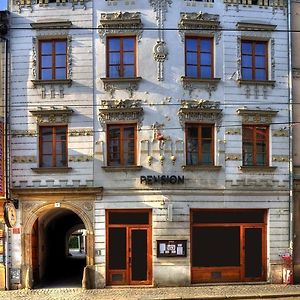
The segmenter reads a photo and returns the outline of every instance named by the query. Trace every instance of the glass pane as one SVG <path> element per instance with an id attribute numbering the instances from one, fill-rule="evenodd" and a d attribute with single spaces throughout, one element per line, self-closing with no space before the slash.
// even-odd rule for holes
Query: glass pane
<path id="1" fill-rule="evenodd" d="M 265 57 L 263 56 L 256 56 L 255 59 L 255 67 L 260 68 L 265 68 Z"/>
<path id="2" fill-rule="evenodd" d="M 58 68 L 60 69 L 56 69 L 56 78 L 54 79 L 66 79 L 66 68 Z"/>
<path id="3" fill-rule="evenodd" d="M 132 230 L 131 233 L 131 238 L 132 260 L 132 267 L 131 265 L 132 271 L 132 280 L 147 280 L 147 230 L 146 230 L 140 229 L 142 230 Z"/>
<path id="4" fill-rule="evenodd" d="M 51 155 L 52 153 L 52 142 L 43 142 L 42 147 L 42 154 L 45 155 Z"/>
<path id="5" fill-rule="evenodd" d="M 63 154 L 61 155 L 56 155 L 56 167 L 62 167 L 67 166 L 67 162 L 66 155 L 63 151 Z"/>
<path id="6" fill-rule="evenodd" d="M 66 41 L 57 41 L 55 44 L 55 53 L 58 54 L 66 54 Z"/>
<path id="7" fill-rule="evenodd" d="M 200 56 L 200 64 L 203 65 L 211 65 L 211 55 L 208 53 L 201 53 Z"/>
<path id="8" fill-rule="evenodd" d="M 135 38 L 124 38 L 123 41 L 123 51 L 134 51 L 135 42 Z"/>
<path id="9" fill-rule="evenodd" d="M 120 38 L 109 38 L 109 51 L 120 51 Z"/>
<path id="10" fill-rule="evenodd" d="M 109 212 L 109 224 L 149 224 L 149 216 L 148 212 Z"/>
<path id="11" fill-rule="evenodd" d="M 52 78 L 52 69 L 42 69 L 41 72 L 41 80 L 51 80 Z"/>
<path id="12" fill-rule="evenodd" d="M 41 61 L 41 68 L 51 68 L 52 66 L 52 56 L 42 56 Z"/>
<path id="13" fill-rule="evenodd" d="M 113 53 L 109 53 L 109 64 L 112 64 L 116 65 L 120 64 L 120 53 L 118 52 L 111 52 Z"/>
<path id="14" fill-rule="evenodd" d="M 110 138 L 118 138 L 120 135 L 120 129 L 118 128 L 109 128 L 109 134 Z"/>
<path id="15" fill-rule="evenodd" d="M 266 71 L 263 69 L 256 69 L 255 79 L 258 80 L 266 80 Z"/>
<path id="16" fill-rule="evenodd" d="M 200 72 L 201 74 L 201 78 L 211 78 L 212 74 L 211 71 L 211 67 L 205 67 L 201 66 Z"/>
<path id="17" fill-rule="evenodd" d="M 188 130 L 188 138 L 196 138 L 197 140 L 198 136 L 198 128 L 196 127 L 189 127 Z"/>
<path id="18" fill-rule="evenodd" d="M 192 50 L 196 51 L 197 49 L 197 41 L 196 39 L 186 38 L 186 50 L 188 51 L 192 51 Z"/>
<path id="19" fill-rule="evenodd" d="M 187 165 L 197 165 L 199 164 L 198 157 L 198 153 L 196 152 L 188 152 L 187 155 Z"/>
<path id="20" fill-rule="evenodd" d="M 212 127 L 202 127 L 202 138 L 212 138 Z"/>
<path id="21" fill-rule="evenodd" d="M 111 78 L 119 78 L 120 76 L 120 74 L 119 69 L 120 71 L 120 66 L 110 66 L 109 68 L 109 72 L 108 76 Z"/>
<path id="22" fill-rule="evenodd" d="M 256 156 L 256 165 L 267 165 L 266 160 L 266 154 L 264 153 L 257 153 Z"/>
<path id="23" fill-rule="evenodd" d="M 252 80 L 252 69 L 250 69 L 242 68 L 242 79 L 245 80 Z"/>
<path id="24" fill-rule="evenodd" d="M 56 154 L 59 155 L 64 155 L 66 152 L 66 143 L 65 141 L 63 142 L 57 142 L 56 145 Z"/>
<path id="25" fill-rule="evenodd" d="M 266 45 L 265 43 L 256 43 L 255 48 L 255 54 L 258 55 L 265 55 Z"/>
<path id="26" fill-rule="evenodd" d="M 130 77 L 134 77 L 134 66 L 124 66 L 124 76 L 122 77 L 128 77 L 126 78 Z"/>
<path id="27" fill-rule="evenodd" d="M 187 53 L 186 54 L 186 63 L 189 64 L 197 65 L 197 53 L 193 52 L 189 52 Z"/>
<path id="28" fill-rule="evenodd" d="M 261 140 L 265 140 L 266 138 L 267 133 L 267 129 L 264 127 L 256 127 L 256 138 Z"/>
<path id="29" fill-rule="evenodd" d="M 131 153 L 124 152 L 124 165 L 133 165 L 135 164 L 134 159 L 134 155 L 135 154 Z"/>
<path id="30" fill-rule="evenodd" d="M 243 143 L 243 165 L 253 165 L 253 145 L 252 143 L 244 142 Z"/>
<path id="31" fill-rule="evenodd" d="M 202 143 L 202 152 L 205 153 L 210 153 L 211 151 L 211 143 L 212 145 L 211 141 L 207 140 L 203 140 Z"/>
<path id="32" fill-rule="evenodd" d="M 252 43 L 246 42 L 242 42 L 242 54 L 251 54 L 252 56 Z"/>
<path id="33" fill-rule="evenodd" d="M 64 55 L 56 55 L 56 67 L 66 67 L 66 56 Z"/>
<path id="34" fill-rule="evenodd" d="M 243 133 L 242 131 L 243 139 L 249 140 L 252 140 L 253 138 L 253 127 L 243 127 Z"/>
<path id="35" fill-rule="evenodd" d="M 243 55 L 242 58 L 242 67 L 245 67 L 252 68 L 252 56 L 247 55 Z"/>
<path id="36" fill-rule="evenodd" d="M 52 141 L 52 128 L 46 127 L 42 128 L 41 129 L 42 138 L 43 142 L 50 141 Z"/>
<path id="37" fill-rule="evenodd" d="M 126 228 L 109 228 L 109 246 L 108 244 L 109 250 L 109 268 L 110 270 L 117 269 L 126 269 Z"/>
<path id="38" fill-rule="evenodd" d="M 133 66 L 134 62 L 134 53 L 130 52 L 126 52 L 125 54 L 124 52 L 123 59 L 123 63 L 126 64 L 132 64 Z"/>
<path id="39" fill-rule="evenodd" d="M 50 167 L 54 166 L 52 164 L 52 155 L 44 155 L 42 156 L 41 167 Z"/>
<path id="40" fill-rule="evenodd" d="M 52 42 L 48 41 L 50 42 L 41 42 L 41 55 L 48 54 L 52 54 Z"/>
<path id="41" fill-rule="evenodd" d="M 186 76 L 189 77 L 197 78 L 198 77 L 197 70 L 197 66 L 192 66 L 188 65 L 187 67 L 186 65 Z"/>
<path id="42" fill-rule="evenodd" d="M 201 39 L 200 42 L 200 51 L 203 52 L 211 52 L 211 40 L 209 39 Z"/>
<path id="43" fill-rule="evenodd" d="M 128 128 L 124 128 L 124 138 L 126 139 L 130 138 L 134 138 L 134 127 L 130 127 Z"/>
<path id="44" fill-rule="evenodd" d="M 56 127 L 56 140 L 66 140 L 66 135 L 67 129 L 64 127 Z"/>
<path id="45" fill-rule="evenodd" d="M 212 160 L 211 153 L 209 152 L 207 153 L 202 153 L 202 164 L 212 164 L 213 161 Z"/>

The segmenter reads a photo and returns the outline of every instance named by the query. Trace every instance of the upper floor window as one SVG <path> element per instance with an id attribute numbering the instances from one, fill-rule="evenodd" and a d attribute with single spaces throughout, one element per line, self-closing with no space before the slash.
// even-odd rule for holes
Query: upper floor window
<path id="1" fill-rule="evenodd" d="M 124 124 L 120 125 L 108 125 L 107 130 L 107 148 L 108 166 L 131 166 L 136 165 L 136 124 Z"/>
<path id="2" fill-rule="evenodd" d="M 39 159 L 39 163 L 40 167 L 67 167 L 67 126 L 40 126 L 39 131 L 39 140 L 40 148 Z"/>
<path id="3" fill-rule="evenodd" d="M 268 150 L 269 136 L 269 126 L 259 125 L 244 125 L 242 130 L 243 148 L 243 166 L 268 166 L 269 162 L 268 161 L 269 148 Z"/>
<path id="4" fill-rule="evenodd" d="M 214 124 L 186 124 L 186 147 L 187 161 L 187 165 L 214 165 Z"/>
<path id="5" fill-rule="evenodd" d="M 241 65 L 242 73 L 242 80 L 268 80 L 268 57 L 267 53 L 268 45 L 266 41 L 250 41 L 242 40 L 241 45 L 241 55 L 242 61 Z"/>
<path id="6" fill-rule="evenodd" d="M 185 42 L 185 62 L 186 70 L 185 72 L 187 77 L 198 78 L 214 78 L 213 69 L 213 38 L 205 37 L 186 37 Z"/>
<path id="7" fill-rule="evenodd" d="M 67 79 L 67 39 L 56 39 L 54 40 L 40 40 L 39 43 L 39 76 L 40 80 L 63 80 Z"/>
<path id="8" fill-rule="evenodd" d="M 112 78 L 127 78 L 136 77 L 136 37 L 129 37 L 123 36 L 125 37 L 107 37 L 107 44 L 108 45 L 107 52 L 107 77 Z"/>

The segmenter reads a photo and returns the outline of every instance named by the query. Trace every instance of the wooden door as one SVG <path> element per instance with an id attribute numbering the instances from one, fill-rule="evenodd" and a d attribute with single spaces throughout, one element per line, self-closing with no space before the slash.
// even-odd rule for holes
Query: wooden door
<path id="1" fill-rule="evenodd" d="M 39 281 L 39 251 L 38 232 L 38 219 L 37 219 L 34 224 L 32 230 L 31 238 L 32 242 L 32 267 L 34 284 L 37 284 Z"/>

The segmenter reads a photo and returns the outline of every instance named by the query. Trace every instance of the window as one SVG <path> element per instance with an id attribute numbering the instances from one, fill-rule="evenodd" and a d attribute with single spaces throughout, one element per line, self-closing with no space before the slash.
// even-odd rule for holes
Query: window
<path id="1" fill-rule="evenodd" d="M 107 42 L 108 42 L 107 61 L 107 77 L 112 78 L 127 78 L 136 77 L 136 37 L 108 37 Z"/>
<path id="2" fill-rule="evenodd" d="M 268 146 L 269 128 L 268 126 L 252 125 L 243 125 L 243 166 L 268 166 Z"/>
<path id="3" fill-rule="evenodd" d="M 108 150 L 108 166 L 129 166 L 136 165 L 136 124 L 126 124 L 124 125 L 108 125 L 108 140 L 107 144 Z"/>
<path id="4" fill-rule="evenodd" d="M 67 126 L 41 126 L 40 129 L 40 167 L 67 167 Z"/>
<path id="5" fill-rule="evenodd" d="M 242 54 L 241 52 L 242 60 L 242 80 L 268 80 L 268 76 L 267 47 L 267 41 L 242 41 L 241 48 Z"/>
<path id="6" fill-rule="evenodd" d="M 39 78 L 42 80 L 63 80 L 67 79 L 67 39 L 59 39 L 55 40 L 39 40 L 39 51 L 40 55 L 39 64 Z"/>
<path id="7" fill-rule="evenodd" d="M 186 137 L 187 141 L 186 145 L 187 161 L 187 165 L 214 165 L 214 125 L 192 124 L 188 124 L 186 127 Z"/>
<path id="8" fill-rule="evenodd" d="M 186 37 L 185 42 L 185 55 L 186 75 L 187 77 L 198 78 L 214 78 L 213 71 L 213 38 L 204 37 Z"/>

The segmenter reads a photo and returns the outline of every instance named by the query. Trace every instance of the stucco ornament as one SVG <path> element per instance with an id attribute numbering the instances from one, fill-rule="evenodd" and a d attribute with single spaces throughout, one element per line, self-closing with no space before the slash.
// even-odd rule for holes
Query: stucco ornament
<path id="1" fill-rule="evenodd" d="M 65 106 L 63 107 L 55 107 L 53 106 L 49 108 L 45 108 L 39 107 L 35 110 L 31 110 L 30 113 L 34 116 L 36 117 L 37 123 L 38 124 L 43 124 L 48 123 L 52 124 L 59 123 L 68 123 L 69 121 L 69 117 L 73 114 L 73 110 Z"/>

